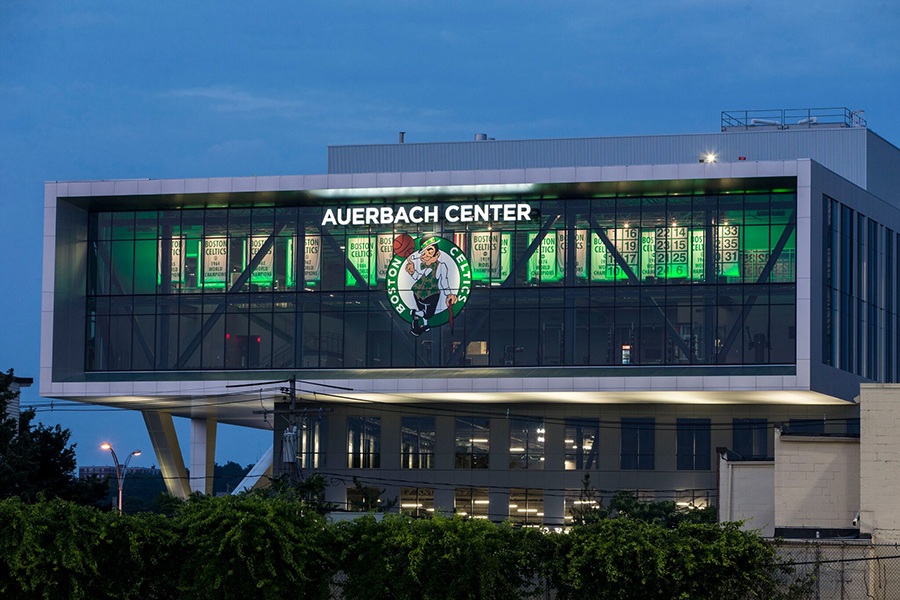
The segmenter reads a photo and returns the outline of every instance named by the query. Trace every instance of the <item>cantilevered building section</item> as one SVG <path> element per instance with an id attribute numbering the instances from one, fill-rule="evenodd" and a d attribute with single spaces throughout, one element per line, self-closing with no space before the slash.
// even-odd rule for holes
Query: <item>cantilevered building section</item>
<path id="1" fill-rule="evenodd" d="M 327 474 L 329 501 L 354 503 L 353 476 L 415 514 L 433 510 L 561 526 L 577 505 L 584 475 L 603 493 L 632 489 L 642 496 L 701 506 L 716 501 L 715 450 L 721 446 L 748 458 L 772 457 L 775 423 L 808 432 L 855 433 L 858 423 L 855 401 L 861 381 L 896 382 L 900 376 L 898 261 L 900 257 L 900 151 L 868 129 L 860 114 L 841 109 L 723 113 L 721 133 L 687 135 L 331 147 L 327 175 L 171 180 L 56 182 L 47 183 L 41 395 L 140 410 L 145 416 L 161 467 L 177 481 L 188 482 L 171 417 L 192 418 L 191 484 L 173 491 L 209 490 L 217 421 L 273 430 L 273 475 Z"/>

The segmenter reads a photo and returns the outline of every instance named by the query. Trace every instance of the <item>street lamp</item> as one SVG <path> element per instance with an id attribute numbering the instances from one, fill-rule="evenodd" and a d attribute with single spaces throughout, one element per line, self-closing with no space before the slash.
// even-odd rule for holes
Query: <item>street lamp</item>
<path id="1" fill-rule="evenodd" d="M 141 455 L 141 450 L 136 450 L 132 451 L 125 460 L 123 464 L 120 465 L 116 454 L 110 443 L 106 442 L 100 445 L 101 449 L 110 451 L 114 462 L 118 487 L 118 511 L 121 515 L 123 511 L 123 486 L 128 467 L 132 457 Z"/>

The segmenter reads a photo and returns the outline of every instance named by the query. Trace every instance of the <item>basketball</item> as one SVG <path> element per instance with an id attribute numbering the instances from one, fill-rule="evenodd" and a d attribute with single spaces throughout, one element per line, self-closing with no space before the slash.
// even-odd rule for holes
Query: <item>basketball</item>
<path id="1" fill-rule="evenodd" d="M 407 258 L 412 254 L 415 248 L 415 243 L 413 239 L 410 235 L 403 233 L 396 237 L 393 242 L 393 250 L 394 254 L 402 258 Z"/>

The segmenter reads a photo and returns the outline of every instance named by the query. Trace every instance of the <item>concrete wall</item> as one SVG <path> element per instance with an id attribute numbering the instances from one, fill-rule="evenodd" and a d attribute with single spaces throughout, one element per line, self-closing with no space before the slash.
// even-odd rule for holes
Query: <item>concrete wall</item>
<path id="1" fill-rule="evenodd" d="M 773 537 L 775 524 L 774 495 L 774 483 L 775 463 L 771 461 L 729 461 L 720 455 L 719 460 L 719 499 L 718 508 L 720 521 L 743 521 L 742 530 L 758 530 L 763 537 Z"/>
<path id="2" fill-rule="evenodd" d="M 775 445 L 775 527 L 788 527 L 850 528 L 860 504 L 860 444 L 858 438 L 784 435 L 776 428 Z"/>
<path id="3" fill-rule="evenodd" d="M 861 413 L 860 484 L 860 528 L 862 533 L 870 533 L 876 543 L 900 543 L 900 384 L 862 384 L 860 392 Z"/>

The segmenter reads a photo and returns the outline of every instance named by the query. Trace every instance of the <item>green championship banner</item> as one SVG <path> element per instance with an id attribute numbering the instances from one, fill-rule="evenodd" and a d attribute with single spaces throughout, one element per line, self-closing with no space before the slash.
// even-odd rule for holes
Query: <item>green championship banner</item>
<path id="1" fill-rule="evenodd" d="M 371 285 L 375 285 L 377 273 L 376 264 L 377 241 L 375 237 L 369 236 L 352 236 L 347 238 L 346 250 L 346 254 L 349 261 L 357 270 L 364 281 Z M 346 273 L 345 281 L 347 286 L 351 287 L 359 285 L 359 282 L 348 269 Z"/>
<path id="2" fill-rule="evenodd" d="M 305 238 L 304 262 L 303 260 L 304 270 L 304 281 L 307 286 L 315 286 L 321 281 L 321 236 L 315 235 L 306 235 Z"/>
<path id="3" fill-rule="evenodd" d="M 163 264 L 163 259 L 165 246 L 169 246 L 171 254 L 168 272 L 169 274 L 169 282 L 175 284 L 183 284 L 185 272 L 185 239 L 182 237 L 166 240 L 159 240 L 158 261 L 158 272 L 157 284 L 161 285 L 163 278 L 163 274 L 166 273 L 166 265 Z"/>
<path id="4" fill-rule="evenodd" d="M 469 258 L 472 271 L 472 279 L 476 281 L 503 281 L 509 276 L 511 267 L 511 252 L 512 234 L 490 231 L 471 232 L 471 246 L 469 252 Z"/>
<path id="5" fill-rule="evenodd" d="M 204 237 L 203 246 L 203 256 L 202 285 L 205 287 L 225 287 L 227 282 L 228 268 L 227 253 L 228 255 L 228 239 L 226 236 Z"/>
<path id="6" fill-rule="evenodd" d="M 575 230 L 575 244 L 574 255 L 575 259 L 574 272 L 575 277 L 585 279 L 588 277 L 588 273 L 587 230 Z M 558 248 L 557 257 L 557 266 L 560 273 L 564 274 L 566 270 L 566 263 L 569 253 L 567 242 L 567 230 L 561 230 L 557 232 L 557 244 Z"/>
<path id="7" fill-rule="evenodd" d="M 274 266 L 275 245 L 274 239 L 272 244 L 268 249 L 252 272 L 251 277 L 251 283 L 271 287 L 274 285 L 275 272 Z M 248 261 L 252 260 L 259 252 L 262 248 L 267 240 L 269 236 L 254 236 L 250 238 L 250 251 Z"/>
<path id="8" fill-rule="evenodd" d="M 562 280 L 563 274 L 558 268 L 557 259 L 557 237 L 555 233 L 551 231 L 542 239 L 539 247 L 528 260 L 527 267 L 527 281 L 553 282 Z M 528 233 L 527 239 L 529 247 L 539 234 L 535 233 Z"/>
<path id="9" fill-rule="evenodd" d="M 379 234 L 376 238 L 377 245 L 376 262 L 376 276 L 377 280 L 382 281 L 386 279 L 387 275 L 387 270 L 394 255 L 393 246 L 394 235 L 390 233 L 386 234 Z"/>

